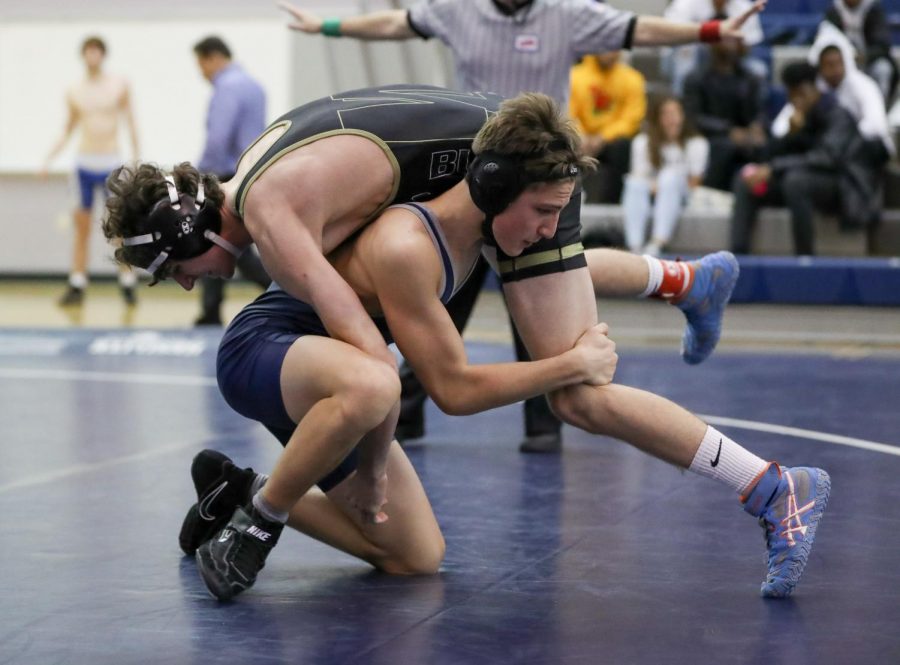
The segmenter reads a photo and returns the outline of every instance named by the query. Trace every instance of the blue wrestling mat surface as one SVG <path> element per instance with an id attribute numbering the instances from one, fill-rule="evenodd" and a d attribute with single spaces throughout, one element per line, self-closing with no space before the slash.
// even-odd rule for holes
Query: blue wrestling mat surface
<path id="1" fill-rule="evenodd" d="M 622 352 L 618 381 L 657 392 L 701 414 L 754 452 L 789 465 L 818 465 L 830 471 L 834 488 L 804 578 L 789 601 L 762 600 L 757 593 L 764 574 L 763 533 L 724 486 L 687 474 L 614 441 L 566 428 L 563 456 L 523 456 L 516 450 L 522 431 L 518 405 L 467 418 L 450 418 L 429 405 L 427 437 L 407 448 L 446 535 L 447 555 L 441 573 L 431 578 L 394 578 L 372 572 L 369 566 L 293 532 L 285 533 L 254 588 L 224 606 L 209 597 L 191 558 L 183 557 L 176 539 L 184 512 L 194 499 L 188 468 L 195 452 L 214 446 L 244 465 L 267 471 L 281 448 L 263 428 L 232 413 L 219 396 L 213 376 L 215 333 L 0 331 L 0 426 L 4 464 L 0 468 L 0 663 L 126 663 L 495 664 L 900 663 L 900 482 L 900 360 L 895 358 L 743 353 L 717 355 L 698 368 L 684 365 L 675 351 Z M 475 362 L 509 359 L 504 345 L 469 344 Z"/>

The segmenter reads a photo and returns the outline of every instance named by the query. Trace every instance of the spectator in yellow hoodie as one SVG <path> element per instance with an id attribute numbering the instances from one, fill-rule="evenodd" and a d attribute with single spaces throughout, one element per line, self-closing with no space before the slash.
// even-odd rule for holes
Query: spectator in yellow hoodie
<path id="1" fill-rule="evenodd" d="M 642 74 L 621 60 L 621 51 L 614 51 L 602 54 L 586 56 L 571 70 L 570 114 L 579 129 L 585 154 L 597 158 L 602 166 L 585 184 L 588 200 L 606 203 L 617 203 L 621 197 L 623 179 L 629 168 L 628 164 L 631 138 L 636 135 L 646 114 L 645 80 Z"/>

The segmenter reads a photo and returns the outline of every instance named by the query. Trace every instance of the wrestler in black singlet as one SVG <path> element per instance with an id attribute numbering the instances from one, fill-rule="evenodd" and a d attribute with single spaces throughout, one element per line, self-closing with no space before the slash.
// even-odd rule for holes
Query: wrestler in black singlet
<path id="1" fill-rule="evenodd" d="M 463 178 L 471 153 L 471 142 L 488 117 L 496 111 L 502 98 L 493 94 L 456 92 L 432 86 L 399 85 L 382 88 L 361 89 L 327 97 L 296 108 L 274 121 L 266 131 L 287 124 L 288 128 L 250 170 L 237 190 L 237 210 L 242 213 L 245 196 L 258 175 L 284 154 L 317 140 L 338 134 L 353 134 L 369 138 L 382 147 L 394 167 L 394 194 L 385 204 L 431 199 L 449 189 Z"/>
<path id="2" fill-rule="evenodd" d="M 239 185 L 236 199 L 238 212 L 242 216 L 247 193 L 257 178 L 284 154 L 317 140 L 340 134 L 352 134 L 369 138 L 383 149 L 394 169 L 394 187 L 392 195 L 382 206 L 431 199 L 446 191 L 463 179 L 471 156 L 472 141 L 483 124 L 498 108 L 503 98 L 491 93 L 464 93 L 433 86 L 413 85 L 395 85 L 378 88 L 368 88 L 336 94 L 299 107 L 285 114 L 272 123 L 263 136 L 274 128 L 287 125 L 287 129 L 250 169 Z M 498 250 L 498 269 L 504 281 L 508 281 L 585 266 L 580 240 L 580 187 L 563 211 L 556 235 L 531 246 L 513 260 Z"/>
<path id="3" fill-rule="evenodd" d="M 278 119 L 266 131 L 287 124 L 287 129 L 250 169 L 238 187 L 236 208 L 242 216 L 247 192 L 259 176 L 284 154 L 311 142 L 334 135 L 353 134 L 369 138 L 382 148 L 394 167 L 393 195 L 382 206 L 432 199 L 463 180 L 471 154 L 472 141 L 488 117 L 495 112 L 503 98 L 490 94 L 456 92 L 436 87 L 403 85 L 350 91 L 301 106 Z M 248 306 L 233 320 L 222 339 L 218 356 L 217 376 L 222 394 L 236 411 L 263 424 L 285 445 L 296 427 L 283 406 L 279 376 L 286 352 L 300 335 L 328 335 L 312 307 L 289 296 L 273 283 L 269 290 Z M 580 240 L 580 191 L 562 212 L 556 235 L 529 247 L 520 257 L 510 258 L 497 251 L 499 270 L 506 281 L 585 266 Z M 325 491 L 342 481 L 356 466 L 355 450 L 335 471 L 316 483 Z M 444 261 L 447 288 L 441 299 L 447 301 L 461 283 Z M 388 343 L 391 339 L 383 318 L 374 320 Z"/>

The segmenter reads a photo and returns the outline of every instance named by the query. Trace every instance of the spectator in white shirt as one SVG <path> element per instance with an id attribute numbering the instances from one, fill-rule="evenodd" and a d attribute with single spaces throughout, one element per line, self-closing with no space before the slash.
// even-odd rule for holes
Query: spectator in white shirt
<path id="1" fill-rule="evenodd" d="M 868 142 L 874 159 L 885 161 L 897 152 L 891 137 L 884 100 L 876 81 L 857 67 L 855 48 L 846 36 L 830 23 L 823 22 L 808 55 L 808 62 L 818 68 L 817 87 L 823 92 L 830 92 L 834 94 L 839 104 L 856 119 L 860 133 Z M 772 136 L 781 137 L 788 133 L 790 120 L 795 108 L 788 102 L 772 124 Z"/>
<path id="2" fill-rule="evenodd" d="M 686 117 L 681 100 L 673 96 L 665 96 L 655 103 L 648 118 L 646 131 L 634 138 L 631 151 L 631 170 L 626 179 L 622 202 L 626 243 L 630 251 L 641 251 L 654 256 L 660 254 L 671 239 L 690 191 L 701 184 L 708 160 L 709 144 L 696 130 Z M 653 221 L 649 241 L 645 242 L 647 222 L 651 215 Z"/>
<path id="3" fill-rule="evenodd" d="M 825 21 L 832 24 L 846 35 L 859 53 L 866 73 L 875 80 L 888 106 L 893 99 L 900 73 L 891 53 L 892 43 L 891 29 L 887 14 L 880 0 L 832 0 L 832 4 L 825 12 Z"/>

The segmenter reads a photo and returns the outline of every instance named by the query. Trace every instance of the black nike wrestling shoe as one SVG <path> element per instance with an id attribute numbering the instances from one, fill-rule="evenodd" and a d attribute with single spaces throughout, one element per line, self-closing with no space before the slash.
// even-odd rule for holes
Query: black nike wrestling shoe
<path id="1" fill-rule="evenodd" d="M 259 572 L 264 567 L 266 558 L 278 540 L 285 525 L 265 519 L 251 503 L 244 507 L 238 507 L 225 527 L 197 549 L 196 557 L 200 574 L 210 593 L 220 601 L 227 601 L 253 585 Z"/>
<path id="2" fill-rule="evenodd" d="M 183 551 L 188 555 L 194 555 L 198 547 L 226 525 L 235 508 L 248 502 L 252 484 L 257 474 L 251 468 L 243 469 L 235 466 L 228 457 L 214 450 L 206 449 L 197 454 L 192 461 L 191 473 L 198 500 L 189 510 L 183 522 L 179 536 L 179 543 Z"/>

